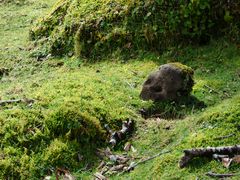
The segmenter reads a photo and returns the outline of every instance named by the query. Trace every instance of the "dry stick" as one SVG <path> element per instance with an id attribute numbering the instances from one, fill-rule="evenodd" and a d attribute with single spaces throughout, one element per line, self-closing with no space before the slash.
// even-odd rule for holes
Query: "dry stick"
<path id="1" fill-rule="evenodd" d="M 214 89 L 207 85 L 204 85 L 204 87 L 205 87 L 210 90 L 210 91 L 215 93 L 220 94 L 217 90 Z"/>
<path id="2" fill-rule="evenodd" d="M 206 173 L 207 176 L 221 178 L 230 177 L 235 176 L 239 176 L 240 174 L 218 174 L 211 172 Z"/>
<path id="3" fill-rule="evenodd" d="M 98 172 L 93 175 L 99 180 L 106 180 L 107 178 L 103 175 L 100 173 Z"/>
<path id="4" fill-rule="evenodd" d="M 161 152 L 153 156 L 146 159 L 133 164 L 128 167 L 127 171 L 131 171 L 132 170 L 137 166 L 140 164 L 142 164 L 157 157 L 162 155 L 168 153 L 172 152 L 172 150 L 167 150 L 169 151 Z"/>
<path id="5" fill-rule="evenodd" d="M 195 157 L 212 157 L 213 154 L 229 155 L 240 154 L 240 145 L 235 145 L 235 146 L 217 147 L 212 147 L 204 148 L 194 149 L 184 150 L 184 155 L 181 159 L 179 163 L 180 168 L 184 168 L 189 162 L 191 160 Z"/>
<path id="6" fill-rule="evenodd" d="M 105 127 L 110 134 L 111 136 L 109 142 L 112 146 L 114 146 L 120 141 L 124 139 L 126 135 L 132 131 L 133 127 L 133 121 L 131 120 L 127 121 L 124 121 L 122 125 L 122 129 L 119 131 L 112 131 L 107 123 L 105 126 Z"/>
<path id="7" fill-rule="evenodd" d="M 217 137 L 212 140 L 220 140 L 228 138 L 236 135 L 236 134 L 233 133 L 225 136 L 223 136 Z"/>
<path id="8" fill-rule="evenodd" d="M 0 101 L 0 106 L 3 106 L 7 104 L 16 103 L 21 103 L 21 102 L 29 104 L 34 102 L 36 100 L 32 99 L 24 98 L 25 99 L 20 99 L 8 100 L 4 100 Z"/>
<path id="9" fill-rule="evenodd" d="M 16 100 L 4 100 L 0 101 L 0 106 L 13 103 L 19 103 L 23 101 L 24 100 L 18 99 Z"/>

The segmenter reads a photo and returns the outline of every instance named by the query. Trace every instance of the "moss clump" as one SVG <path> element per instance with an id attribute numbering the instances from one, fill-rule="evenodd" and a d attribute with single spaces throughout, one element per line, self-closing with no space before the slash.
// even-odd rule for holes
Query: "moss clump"
<path id="1" fill-rule="evenodd" d="M 86 112 L 81 112 L 80 106 L 78 107 L 67 103 L 65 107 L 64 103 L 63 105 L 44 113 L 40 110 L 18 109 L 3 113 L 1 113 L 1 117 L 5 116 L 6 120 L 1 120 L 0 124 L 2 124 L 0 134 L 1 143 L 0 156 L 1 159 L 0 164 L 0 179 L 4 179 L 9 176 L 9 172 L 12 178 L 18 178 L 19 176 L 23 179 L 29 179 L 47 174 L 50 169 L 58 167 L 66 167 L 70 169 L 81 168 L 84 162 L 78 163 L 78 153 L 83 154 L 87 161 L 88 155 L 86 154 L 92 155 L 94 150 L 99 144 L 104 143 L 105 138 L 106 138 L 103 130 L 98 120 Z"/>
<path id="2" fill-rule="evenodd" d="M 5 4 L 10 3 L 18 5 L 23 5 L 27 3 L 29 1 L 25 0 L 0 0 L 0 4 Z"/>
<path id="3" fill-rule="evenodd" d="M 78 56 L 98 58 L 107 54 L 111 54 L 116 51 L 120 51 L 125 54 L 129 54 L 138 50 L 162 51 L 167 47 L 184 42 L 189 43 L 194 42 L 205 43 L 209 41 L 210 37 L 215 35 L 216 28 L 220 35 L 225 33 L 225 28 L 229 28 L 229 23 L 236 24 L 235 29 L 238 29 L 239 24 L 232 22 L 239 17 L 239 13 L 236 13 L 239 5 L 239 2 L 230 7 L 226 3 L 226 7 L 216 1 L 189 1 L 181 0 L 177 4 L 175 0 L 165 1 L 154 1 L 150 0 L 144 1 L 135 0 L 131 1 L 127 0 L 73 0 L 59 0 L 51 12 L 45 17 L 38 20 L 30 31 L 30 36 L 32 40 L 37 40 L 41 46 L 42 42 L 47 48 L 49 53 L 57 55 L 70 54 L 71 56 L 74 52 Z M 231 22 L 224 22 L 224 11 L 228 12 L 228 16 L 230 16 Z"/>
<path id="4" fill-rule="evenodd" d="M 192 68 L 183 64 L 178 62 L 173 62 L 175 63 L 168 63 L 171 65 L 176 67 L 177 68 L 181 69 L 182 73 L 183 71 L 184 73 L 190 75 L 188 76 L 193 76 L 194 72 Z"/>
<path id="5" fill-rule="evenodd" d="M 68 103 L 61 106 L 49 114 L 49 118 L 47 118 L 45 122 L 50 132 L 50 136 L 54 137 L 58 137 L 59 136 L 64 137 L 70 140 L 76 140 L 82 144 L 91 142 L 104 140 L 104 135 L 103 130 L 99 121 L 94 117 L 88 113 L 86 112 L 80 112 L 79 107 L 72 105 L 72 103 Z"/>
<path id="6" fill-rule="evenodd" d="M 192 68 L 183 64 L 178 62 L 173 62 L 175 63 L 169 63 L 169 65 L 170 65 L 177 68 L 178 70 L 179 68 L 182 74 L 183 83 L 183 87 L 180 93 L 182 95 L 189 95 L 191 92 L 194 84 L 194 80 L 193 78 L 194 72 Z"/>
<path id="7" fill-rule="evenodd" d="M 183 94 L 189 95 L 192 91 L 192 89 L 194 85 L 194 77 L 193 79 L 194 72 L 192 68 L 188 66 L 184 65 L 180 63 L 173 63 L 173 65 L 181 69 L 182 69 L 183 75 L 182 75 L 184 78 L 183 85 L 184 89 L 183 87 L 184 91 Z"/>

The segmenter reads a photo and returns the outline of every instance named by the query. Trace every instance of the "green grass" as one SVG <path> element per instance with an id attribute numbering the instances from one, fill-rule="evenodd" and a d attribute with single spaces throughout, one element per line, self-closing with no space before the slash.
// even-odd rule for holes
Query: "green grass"
<path id="1" fill-rule="evenodd" d="M 122 59 L 107 59 L 94 64 L 85 63 L 85 59 L 69 58 L 53 58 L 43 61 L 39 61 L 29 56 L 33 45 L 28 38 L 29 28 L 32 20 L 47 12 L 55 1 L 27 1 L 25 5 L 7 4 L 0 6 L 0 69 L 5 68 L 10 72 L 5 74 L 1 77 L 0 88 L 0 99 L 16 99 L 25 97 L 35 99 L 35 103 L 31 107 L 24 104 L 12 104 L 0 108 L 0 179 L 38 179 L 45 176 L 58 167 L 67 167 L 79 179 L 91 179 L 99 160 L 94 156 L 96 148 L 106 146 L 106 133 L 103 126 L 106 122 L 113 128 L 119 128 L 122 121 L 130 118 L 136 120 L 136 131 L 130 139 L 137 151 L 131 155 L 138 157 L 147 157 L 164 150 L 173 149 L 171 153 L 164 155 L 139 166 L 132 173 L 110 177 L 114 179 L 197 179 L 195 178 L 206 179 L 205 172 L 211 171 L 222 172 L 239 172 L 239 165 L 234 165 L 225 170 L 219 162 L 203 159 L 195 159 L 187 168 L 179 169 L 178 162 L 182 154 L 182 150 L 186 148 L 231 145 L 238 144 L 240 108 L 240 52 L 237 46 L 225 40 L 212 41 L 209 45 L 201 47 L 189 47 L 182 49 L 174 48 L 168 50 L 160 56 L 153 54 L 144 54 L 136 59 L 130 60 L 126 62 Z M 195 71 L 195 85 L 191 94 L 197 98 L 189 102 L 169 103 L 159 103 L 145 102 L 139 99 L 142 84 L 150 72 L 156 70 L 160 64 L 179 61 L 192 67 Z M 165 115 L 160 119 L 152 118 L 144 120 L 138 112 L 142 107 L 152 112 L 157 111 Z M 215 138 L 233 133 L 236 135 L 226 139 L 216 141 Z M 78 162 L 77 154 L 84 155 L 83 161 Z M 88 163 L 91 169 L 87 171 L 82 170 Z M 199 101 L 203 101 L 206 106 L 198 105 Z M 119 146 L 118 152 L 122 150 Z"/>

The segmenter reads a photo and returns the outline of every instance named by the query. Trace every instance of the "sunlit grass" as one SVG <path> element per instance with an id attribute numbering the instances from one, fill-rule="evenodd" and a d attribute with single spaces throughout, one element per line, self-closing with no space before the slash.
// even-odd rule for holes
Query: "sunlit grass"
<path id="1" fill-rule="evenodd" d="M 103 126 L 106 122 L 114 128 L 119 128 L 122 121 L 130 118 L 136 121 L 136 133 L 129 139 L 137 150 L 134 156 L 143 157 L 153 155 L 164 149 L 174 149 L 172 153 L 157 158 L 138 167 L 132 173 L 114 177 L 116 179 L 188 179 L 200 177 L 209 170 L 220 172 L 238 171 L 240 167 L 234 166 L 229 169 L 224 169 L 217 161 L 195 160 L 187 169 L 178 169 L 178 161 L 184 148 L 231 145 L 238 143 L 239 120 L 240 60 L 240 53 L 236 46 L 224 40 L 213 41 L 208 46 L 200 47 L 190 47 L 183 49 L 173 49 L 161 56 L 153 54 L 142 54 L 139 58 L 130 60 L 126 62 L 121 59 L 106 59 L 101 62 L 94 64 L 85 63 L 85 59 L 69 58 L 57 58 L 53 57 L 42 62 L 29 57 L 31 46 L 28 39 L 28 32 L 31 20 L 46 12 L 55 1 L 29 1 L 26 5 L 20 6 L 9 4 L 0 7 L 0 67 L 9 69 L 9 74 L 1 76 L 0 93 L 0 99 L 16 99 L 25 97 L 35 99 L 35 103 L 30 107 L 24 104 L 16 104 L 0 107 L 0 158 L 4 155 L 4 159 L 0 159 L 0 178 L 14 178 L 31 179 L 46 176 L 50 169 L 60 166 L 67 166 L 78 178 L 91 178 L 92 172 L 80 170 L 88 163 L 92 165 L 93 171 L 98 162 L 94 155 L 96 147 L 105 146 L 106 133 Z M 195 71 L 195 84 L 192 94 L 197 99 L 204 102 L 205 106 L 198 106 L 192 102 L 188 103 L 182 102 L 178 104 L 145 102 L 139 99 L 142 84 L 149 73 L 157 69 L 160 64 L 178 61 L 193 67 Z M 156 109 L 161 113 L 165 113 L 170 116 L 163 118 L 151 118 L 145 121 L 138 112 L 140 108 L 151 109 Z M 230 138 L 215 142 L 214 138 L 233 133 L 237 135 Z M 83 162 L 78 162 L 77 157 L 78 152 L 85 157 Z"/>

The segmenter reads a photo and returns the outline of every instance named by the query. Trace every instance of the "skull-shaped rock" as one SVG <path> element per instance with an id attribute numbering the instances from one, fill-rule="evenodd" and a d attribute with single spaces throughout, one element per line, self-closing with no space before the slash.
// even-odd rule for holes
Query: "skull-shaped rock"
<path id="1" fill-rule="evenodd" d="M 194 71 L 189 67 L 180 63 L 169 63 L 161 66 L 160 66 L 159 70 L 150 74 L 146 81 L 144 82 L 142 90 L 140 96 L 143 100 L 151 100 L 156 101 L 171 100 L 175 100 L 182 96 L 188 96 L 192 90 L 193 85 L 194 85 L 193 77 Z"/>

